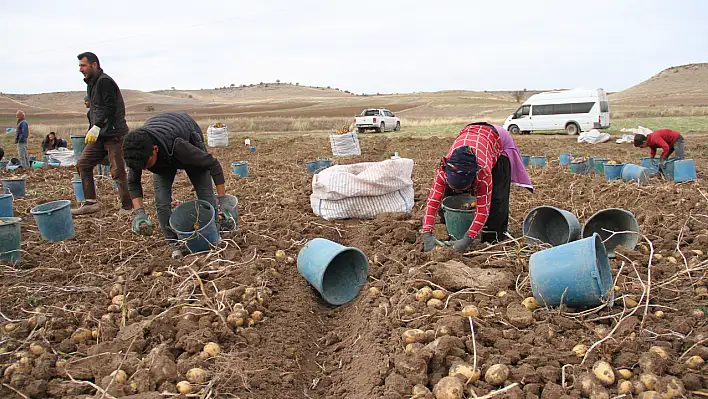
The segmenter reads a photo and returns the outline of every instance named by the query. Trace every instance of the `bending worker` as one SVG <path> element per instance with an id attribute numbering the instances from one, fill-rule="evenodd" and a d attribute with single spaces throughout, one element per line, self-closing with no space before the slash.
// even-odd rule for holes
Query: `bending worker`
<path id="1" fill-rule="evenodd" d="M 172 186 L 178 169 L 184 169 L 196 192 L 197 198 L 209 202 L 217 212 L 220 208 L 228 221 L 232 217 L 229 209 L 233 209 L 233 204 L 226 203 L 225 192 L 225 178 L 219 161 L 207 152 L 200 127 L 191 117 L 184 113 L 167 112 L 158 114 L 147 120 L 144 125 L 128 133 L 123 144 L 123 153 L 128 169 L 128 184 L 134 212 L 132 227 L 133 231 L 142 235 L 152 234 L 152 225 L 143 207 L 143 194 L 141 182 L 142 170 L 148 170 L 153 173 L 152 178 L 154 187 L 156 208 L 159 224 L 165 238 L 172 248 L 172 257 L 177 258 L 183 255 L 183 250 L 177 244 L 177 234 L 169 227 L 172 199 Z M 212 179 L 216 187 L 217 197 L 212 187 Z"/>
<path id="2" fill-rule="evenodd" d="M 508 227 L 510 186 L 512 182 L 533 192 L 533 187 L 524 167 L 518 150 L 510 134 L 501 127 L 482 122 L 468 125 L 462 130 L 437 170 L 427 202 L 422 231 L 425 252 L 435 249 L 436 241 L 432 233 L 436 215 L 440 210 L 441 202 L 445 197 L 469 191 L 476 199 L 475 217 L 465 236 L 453 242 L 453 248 L 459 252 L 464 252 L 481 232 L 481 242 L 497 242 L 505 236 Z M 441 220 L 444 224 L 444 219 L 441 213 Z"/>
<path id="3" fill-rule="evenodd" d="M 657 149 L 661 148 L 663 150 L 660 158 L 662 163 L 675 152 L 674 158 L 681 160 L 684 160 L 684 140 L 681 133 L 665 128 L 654 131 L 645 136 L 641 134 L 635 134 L 634 139 L 634 146 L 641 148 L 650 148 L 650 157 L 655 158 Z"/>

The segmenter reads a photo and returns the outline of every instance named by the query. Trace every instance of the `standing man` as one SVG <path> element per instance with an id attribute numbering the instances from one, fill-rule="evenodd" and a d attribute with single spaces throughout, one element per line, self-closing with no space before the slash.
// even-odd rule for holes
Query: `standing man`
<path id="1" fill-rule="evenodd" d="M 508 230 L 510 186 L 512 182 L 533 192 L 533 187 L 524 167 L 518 150 L 510 134 L 501 127 L 482 122 L 468 125 L 462 130 L 439 167 L 436 173 L 427 202 L 422 231 L 425 252 L 435 249 L 436 241 L 432 233 L 436 215 L 440 209 L 441 203 L 445 197 L 459 193 L 469 192 L 476 197 L 475 217 L 467 233 L 460 239 L 453 242 L 453 248 L 458 252 L 465 252 L 474 239 L 481 233 L 483 242 L 496 242 L 502 239 Z"/>
<path id="2" fill-rule="evenodd" d="M 98 57 L 90 51 L 77 55 L 81 72 L 87 85 L 87 91 L 89 111 L 88 116 L 90 127 L 85 138 L 86 146 L 77 162 L 77 168 L 81 176 L 85 201 L 78 209 L 72 209 L 72 215 L 82 215 L 95 213 L 101 210 L 101 206 L 97 201 L 93 172 L 94 167 L 99 164 L 107 155 L 111 168 L 112 178 L 117 182 L 119 195 L 123 211 L 130 211 L 132 207 L 127 182 L 127 177 L 123 155 L 123 138 L 129 131 L 125 118 L 125 105 L 119 88 L 113 79 L 102 71 Z"/>
<path id="3" fill-rule="evenodd" d="M 27 142 L 29 131 L 28 123 L 25 119 L 25 112 L 19 109 L 16 113 L 17 122 L 15 143 L 17 144 L 18 153 L 18 157 L 22 168 L 29 168 L 29 158 L 27 150 Z"/>
<path id="4" fill-rule="evenodd" d="M 184 113 L 169 112 L 157 114 L 145 122 L 143 126 L 131 131 L 125 138 L 123 146 L 129 175 L 128 180 L 134 213 L 132 228 L 135 233 L 143 235 L 151 234 L 152 226 L 143 207 L 143 192 L 141 182 L 142 170 L 148 170 L 152 173 L 158 221 L 165 238 L 172 248 L 172 258 L 178 258 L 184 253 L 178 245 L 176 233 L 170 228 L 169 221 L 171 215 L 172 187 L 178 169 L 184 169 L 195 190 L 198 199 L 209 202 L 218 214 L 225 216 L 219 219 L 219 224 L 222 229 L 232 229 L 234 220 L 231 211 L 234 206 L 225 195 L 225 180 L 220 162 L 207 152 L 200 127 L 190 116 Z M 217 194 L 215 197 L 212 181 L 216 187 Z"/>
<path id="5" fill-rule="evenodd" d="M 675 152 L 674 158 L 681 160 L 684 159 L 684 139 L 680 133 L 667 128 L 663 128 L 655 131 L 645 136 L 641 134 L 635 134 L 634 139 L 634 146 L 641 148 L 650 148 L 650 157 L 655 159 L 657 149 L 661 148 L 663 150 L 660 159 L 660 164 L 663 164 L 669 156 Z"/>

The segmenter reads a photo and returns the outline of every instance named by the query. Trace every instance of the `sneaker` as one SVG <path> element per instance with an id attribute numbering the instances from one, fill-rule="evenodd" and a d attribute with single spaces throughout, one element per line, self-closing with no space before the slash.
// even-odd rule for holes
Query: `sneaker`
<path id="1" fill-rule="evenodd" d="M 102 206 L 98 203 L 90 203 L 84 202 L 79 208 L 73 209 L 71 210 L 71 214 L 74 215 L 84 215 L 96 213 L 100 211 Z"/>

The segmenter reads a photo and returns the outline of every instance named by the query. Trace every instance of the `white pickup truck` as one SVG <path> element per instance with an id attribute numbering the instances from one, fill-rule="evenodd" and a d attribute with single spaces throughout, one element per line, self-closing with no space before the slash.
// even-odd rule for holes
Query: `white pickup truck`
<path id="1" fill-rule="evenodd" d="M 384 132 L 388 130 L 396 131 L 400 130 L 400 119 L 387 109 L 379 108 L 371 108 L 363 111 L 360 115 L 355 117 L 355 126 L 360 134 L 369 129 L 373 129 L 377 132 Z"/>

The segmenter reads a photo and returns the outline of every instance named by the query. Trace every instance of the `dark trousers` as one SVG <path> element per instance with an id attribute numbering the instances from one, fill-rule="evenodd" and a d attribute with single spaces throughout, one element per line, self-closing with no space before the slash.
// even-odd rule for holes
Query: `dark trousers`
<path id="1" fill-rule="evenodd" d="M 481 237 L 482 242 L 495 242 L 503 240 L 508 229 L 509 213 L 510 188 L 511 184 L 511 165 L 509 159 L 504 155 L 500 155 L 492 170 L 492 175 L 493 185 L 491 199 L 490 214 L 484 227 Z M 457 194 L 448 186 L 445 191 L 444 197 Z M 443 211 L 440 207 L 439 214 L 442 223 L 445 223 Z"/>
<path id="2" fill-rule="evenodd" d="M 132 203 L 127 184 L 127 175 L 123 155 L 123 137 L 112 137 L 102 138 L 100 137 L 95 143 L 86 145 L 77 163 L 77 169 L 81 176 L 84 195 L 85 199 L 96 201 L 97 197 L 94 180 L 93 171 L 94 167 L 102 162 L 107 155 L 111 168 L 112 179 L 118 183 L 118 190 L 122 208 L 128 210 L 132 209 Z"/>
<path id="3" fill-rule="evenodd" d="M 169 221 L 172 211 L 172 187 L 177 171 L 173 170 L 158 174 L 152 174 L 155 196 L 156 209 L 159 223 L 165 239 L 170 243 L 174 243 L 177 239 L 177 234 L 169 227 Z M 209 202 L 216 209 L 218 209 L 216 196 L 212 184 L 212 178 L 208 170 L 185 170 L 196 192 L 197 198 Z"/>
<path id="4" fill-rule="evenodd" d="M 674 144 L 670 149 L 668 154 L 667 157 L 671 156 L 673 152 L 675 159 L 682 160 L 684 159 L 684 138 L 680 135 Z"/>

